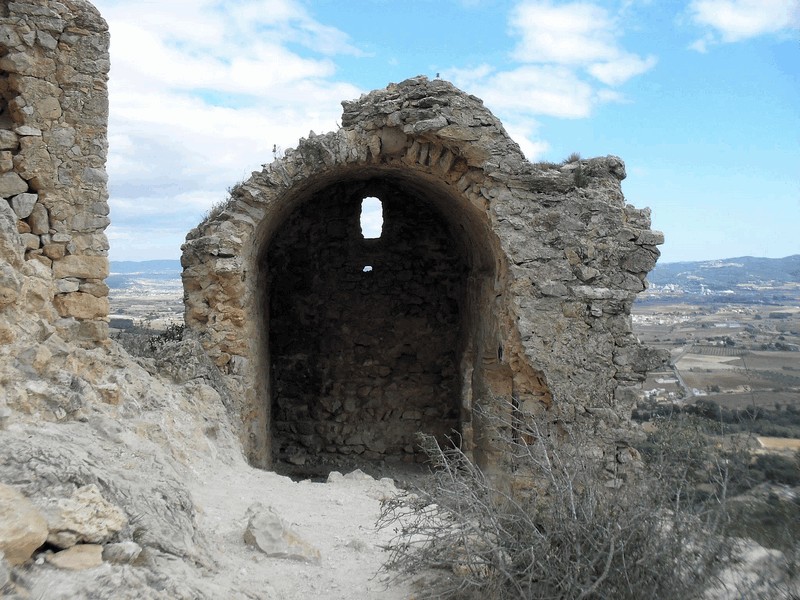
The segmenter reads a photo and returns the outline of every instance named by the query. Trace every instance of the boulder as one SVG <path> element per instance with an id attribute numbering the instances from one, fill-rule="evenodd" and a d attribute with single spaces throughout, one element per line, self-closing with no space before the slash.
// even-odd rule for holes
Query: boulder
<path id="1" fill-rule="evenodd" d="M 12 565 L 20 565 L 26 562 L 32 555 L 47 539 L 47 522 L 41 513 L 27 498 L 14 488 L 0 483 L 0 551 L 4 553 L 7 561 Z"/>
<path id="2" fill-rule="evenodd" d="M 46 541 L 60 548 L 67 548 L 81 542 L 104 543 L 126 526 L 128 519 L 122 510 L 104 499 L 96 485 L 92 484 L 77 489 L 70 498 L 58 500 L 55 506 L 47 510 L 49 534 Z"/>
<path id="3" fill-rule="evenodd" d="M 103 547 L 97 544 L 81 544 L 54 554 L 48 555 L 47 560 L 49 563 L 61 569 L 72 570 L 84 570 L 96 567 L 101 565 L 103 561 L 102 557 Z"/>
<path id="4" fill-rule="evenodd" d="M 249 507 L 247 512 L 248 524 L 244 534 L 245 543 L 260 550 L 269 557 L 313 563 L 318 563 L 322 560 L 319 550 L 301 538 L 271 507 L 267 507 L 260 503 L 255 503 Z"/>

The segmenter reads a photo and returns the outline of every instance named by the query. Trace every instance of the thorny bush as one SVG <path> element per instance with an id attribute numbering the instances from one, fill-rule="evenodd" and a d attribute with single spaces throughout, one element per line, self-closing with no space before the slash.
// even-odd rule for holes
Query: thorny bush
<path id="1" fill-rule="evenodd" d="M 428 485 L 385 502 L 379 524 L 395 531 L 384 568 L 397 572 L 399 577 L 430 573 L 425 593 L 428 598 L 528 599 L 685 599 L 699 596 L 729 563 L 734 541 L 725 535 L 728 474 L 724 461 L 713 460 L 700 436 L 682 435 L 677 446 L 652 448 L 653 462 L 646 464 L 636 461 L 639 471 L 619 488 L 609 484 L 609 464 L 588 434 L 566 431 L 539 418 L 527 417 L 521 436 L 519 422 L 496 424 L 496 432 L 508 446 L 510 475 L 489 477 L 459 448 L 444 447 L 428 435 L 420 440 L 434 468 Z"/>

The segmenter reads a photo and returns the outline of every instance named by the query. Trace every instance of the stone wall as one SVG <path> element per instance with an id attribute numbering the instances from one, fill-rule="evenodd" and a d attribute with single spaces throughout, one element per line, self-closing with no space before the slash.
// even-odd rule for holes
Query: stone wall
<path id="1" fill-rule="evenodd" d="M 630 309 L 636 294 L 644 289 L 646 273 L 654 266 L 663 236 L 650 230 L 649 211 L 626 205 L 619 184 L 626 174 L 623 162 L 612 156 L 557 165 L 531 165 L 482 102 L 444 81 L 415 78 L 371 93 L 353 102 L 345 102 L 341 129 L 326 135 L 313 135 L 234 189 L 228 203 L 187 235 L 183 256 L 187 326 L 198 335 L 211 358 L 247 392 L 228 408 L 241 421 L 243 446 L 254 465 L 271 466 L 274 435 L 296 426 L 296 435 L 315 435 L 299 415 L 279 412 L 294 391 L 282 388 L 285 379 L 279 320 L 267 307 L 276 299 L 276 274 L 284 269 L 278 249 L 286 235 L 313 245 L 323 242 L 314 229 L 330 221 L 325 210 L 339 211 L 345 221 L 351 199 L 374 187 L 395 192 L 398 205 L 407 204 L 409 224 L 401 240 L 386 245 L 399 256 L 422 252 L 438 270 L 462 270 L 455 329 L 451 330 L 457 373 L 455 381 L 458 409 L 454 434 L 483 467 L 490 469 L 503 463 L 504 447 L 487 418 L 523 413 L 546 414 L 565 428 L 576 426 L 595 431 L 599 454 L 607 460 L 613 477 L 615 455 L 630 437 L 629 416 L 645 371 L 665 357 L 640 346 L 631 330 Z M 359 324 L 348 333 L 355 347 L 360 336 L 376 339 L 392 324 L 390 297 L 372 296 L 387 318 L 358 320 L 364 302 L 324 306 L 314 265 L 302 265 L 293 278 L 298 288 L 288 293 L 290 307 L 308 307 L 306 297 L 319 308 L 329 330 Z M 329 386 L 345 386 L 340 399 L 360 407 L 367 385 L 347 388 L 347 378 L 319 368 L 336 357 L 305 359 L 301 351 L 295 363 L 323 375 L 301 391 L 302 404 L 332 428 L 337 416 L 325 408 Z M 448 234 L 449 265 L 426 240 L 427 230 L 411 217 L 426 205 Z M 405 362 L 391 356 L 384 366 L 398 377 L 445 368 L 434 360 Z M 324 287 L 326 295 L 348 297 L 347 285 L 359 285 L 354 278 L 333 277 L 345 287 Z M 343 373 L 355 374 L 363 365 L 352 355 Z M 366 419 L 359 430 L 373 436 L 377 424 Z M 419 322 L 405 332 L 410 339 L 425 326 Z M 402 281 L 394 276 L 389 282 L 402 297 Z M 332 436 L 323 445 L 335 445 L 339 438 Z M 304 379 L 292 376 L 298 388 Z M 317 444 L 309 439 L 305 452 Z"/>
<path id="2" fill-rule="evenodd" d="M 106 169 L 108 100 L 106 84 L 109 67 L 107 25 L 94 7 L 83 0 L 44 1 L 4 2 L 0 8 L 0 196 L 13 213 L 19 238 L 14 241 L 23 260 L 39 262 L 53 278 L 55 286 L 51 302 L 57 313 L 56 325 L 65 338 L 97 342 L 107 338 L 108 289 L 103 280 L 108 274 L 108 244 L 104 231 L 109 222 Z"/>
<path id="3" fill-rule="evenodd" d="M 466 266 L 454 248 L 444 220 L 428 203 L 395 189 L 389 182 L 376 181 L 364 186 L 335 185 L 302 204 L 278 230 L 269 248 L 263 266 L 270 282 L 268 307 L 270 362 L 272 378 L 273 456 L 276 461 L 308 466 L 317 463 L 335 464 L 340 456 L 356 455 L 373 461 L 386 456 L 407 459 L 418 453 L 416 432 L 432 433 L 443 440 L 459 428 L 458 362 L 460 339 L 460 308 L 464 301 Z M 379 197 L 383 205 L 384 229 L 378 239 L 364 239 L 360 229 L 361 203 L 367 196 Z"/>

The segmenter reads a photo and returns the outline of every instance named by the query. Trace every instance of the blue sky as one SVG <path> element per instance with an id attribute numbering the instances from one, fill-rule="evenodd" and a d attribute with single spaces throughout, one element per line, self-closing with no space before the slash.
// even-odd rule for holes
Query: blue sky
<path id="1" fill-rule="evenodd" d="M 574 151 L 585 157 L 614 154 L 626 161 L 628 178 L 622 185 L 628 202 L 653 210 L 653 227 L 666 233 L 661 261 L 700 260 L 748 255 L 779 257 L 800 251 L 800 0 L 621 0 L 568 2 L 527 0 L 223 0 L 95 0 L 112 29 L 109 154 L 111 260 L 177 259 L 184 236 L 213 204 L 226 198 L 226 189 L 273 159 L 272 149 L 294 147 L 300 137 L 337 129 L 342 101 L 415 75 L 441 76 L 484 100 L 531 160 L 559 161 Z"/>

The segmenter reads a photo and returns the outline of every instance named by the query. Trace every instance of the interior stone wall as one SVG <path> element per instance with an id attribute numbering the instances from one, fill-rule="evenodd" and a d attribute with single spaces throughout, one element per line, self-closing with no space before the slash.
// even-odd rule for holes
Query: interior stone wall
<path id="1" fill-rule="evenodd" d="M 10 206 L 17 220 L 20 250 L 26 260 L 41 263 L 55 282 L 56 291 L 51 301 L 58 315 L 56 325 L 64 338 L 98 342 L 107 338 L 108 289 L 103 280 L 108 274 L 108 242 L 104 232 L 109 220 L 106 170 L 108 98 L 106 85 L 109 65 L 107 25 L 94 7 L 83 0 L 64 0 L 60 2 L 4 2 L 0 18 L 0 198 Z"/>
<path id="2" fill-rule="evenodd" d="M 443 217 L 425 200 L 380 180 L 335 184 L 312 195 L 278 229 L 264 260 L 269 280 L 268 322 L 272 381 L 272 445 L 275 464 L 288 463 L 307 470 L 321 464 L 331 468 L 351 454 L 366 459 L 422 460 L 416 438 L 417 431 L 434 435 L 443 443 L 460 432 L 459 360 L 461 347 L 461 318 L 467 271 L 464 257 L 459 255 Z M 360 223 L 362 199 L 375 195 L 383 202 L 383 232 L 378 239 L 364 239 Z"/>
<path id="3" fill-rule="evenodd" d="M 355 321 L 367 310 L 386 310 L 385 328 L 400 327 L 404 316 L 389 316 L 393 293 L 381 299 L 384 308 L 340 302 L 305 301 L 307 292 L 315 299 L 318 282 L 313 276 L 279 281 L 286 255 L 268 250 L 282 246 L 285 227 L 292 232 L 296 251 L 325 242 L 329 230 L 314 230 L 312 224 L 326 210 L 333 211 L 330 227 L 346 230 L 355 217 L 350 197 L 373 181 L 389 182 L 403 197 L 417 200 L 439 215 L 463 270 L 455 348 L 459 444 L 486 470 L 505 468 L 507 450 L 503 440 L 520 432 L 498 430 L 493 424 L 496 416 L 508 423 L 526 413 L 543 415 L 566 431 L 575 426 L 592 432 L 597 446 L 586 451 L 604 461 L 614 479 L 631 438 L 630 413 L 646 371 L 665 359 L 663 355 L 640 345 L 631 329 L 630 310 L 658 256 L 663 235 L 650 229 L 649 211 L 626 204 L 620 184 L 626 173 L 623 161 L 611 156 L 554 165 L 529 163 L 498 120 L 476 99 L 444 81 L 419 77 L 391 85 L 344 104 L 342 127 L 336 132 L 311 136 L 232 190 L 228 201 L 188 234 L 182 256 L 187 325 L 231 382 L 244 391 L 228 408 L 241 424 L 242 443 L 252 464 L 270 468 L 286 446 L 294 445 L 302 455 L 364 448 L 362 459 L 369 459 L 367 445 L 319 432 L 338 427 L 336 411 L 320 411 L 308 421 L 305 414 L 330 399 L 329 387 L 341 380 L 310 362 L 316 374 L 303 382 L 304 351 L 290 361 L 297 371 L 288 394 L 279 369 L 292 350 L 285 342 L 291 333 L 276 334 L 282 327 L 281 312 L 297 311 L 321 323 L 328 309 Z M 417 221 L 397 242 L 409 258 L 420 247 L 437 264 L 438 250 L 427 243 L 428 230 Z M 384 355 L 393 378 L 411 377 L 421 363 Z M 340 276 L 326 294 L 346 296 L 364 280 L 352 272 L 352 280 Z M 355 340 L 346 367 L 349 377 L 360 377 Z M 282 412 L 283 403 L 300 389 L 296 411 Z M 368 395 L 372 373 L 350 389 Z M 316 341 L 309 332 L 304 344 L 334 344 L 327 333 Z M 306 289 L 285 300 L 281 284 Z M 336 364 L 327 345 L 322 363 Z M 269 311 L 270 302 L 287 304 L 276 313 Z M 401 281 L 393 280 L 395 294 L 403 298 Z M 354 408 L 350 423 L 367 414 Z M 438 393 L 433 382 L 426 383 L 431 398 Z M 353 253 L 366 252 L 367 245 L 354 244 Z"/>

